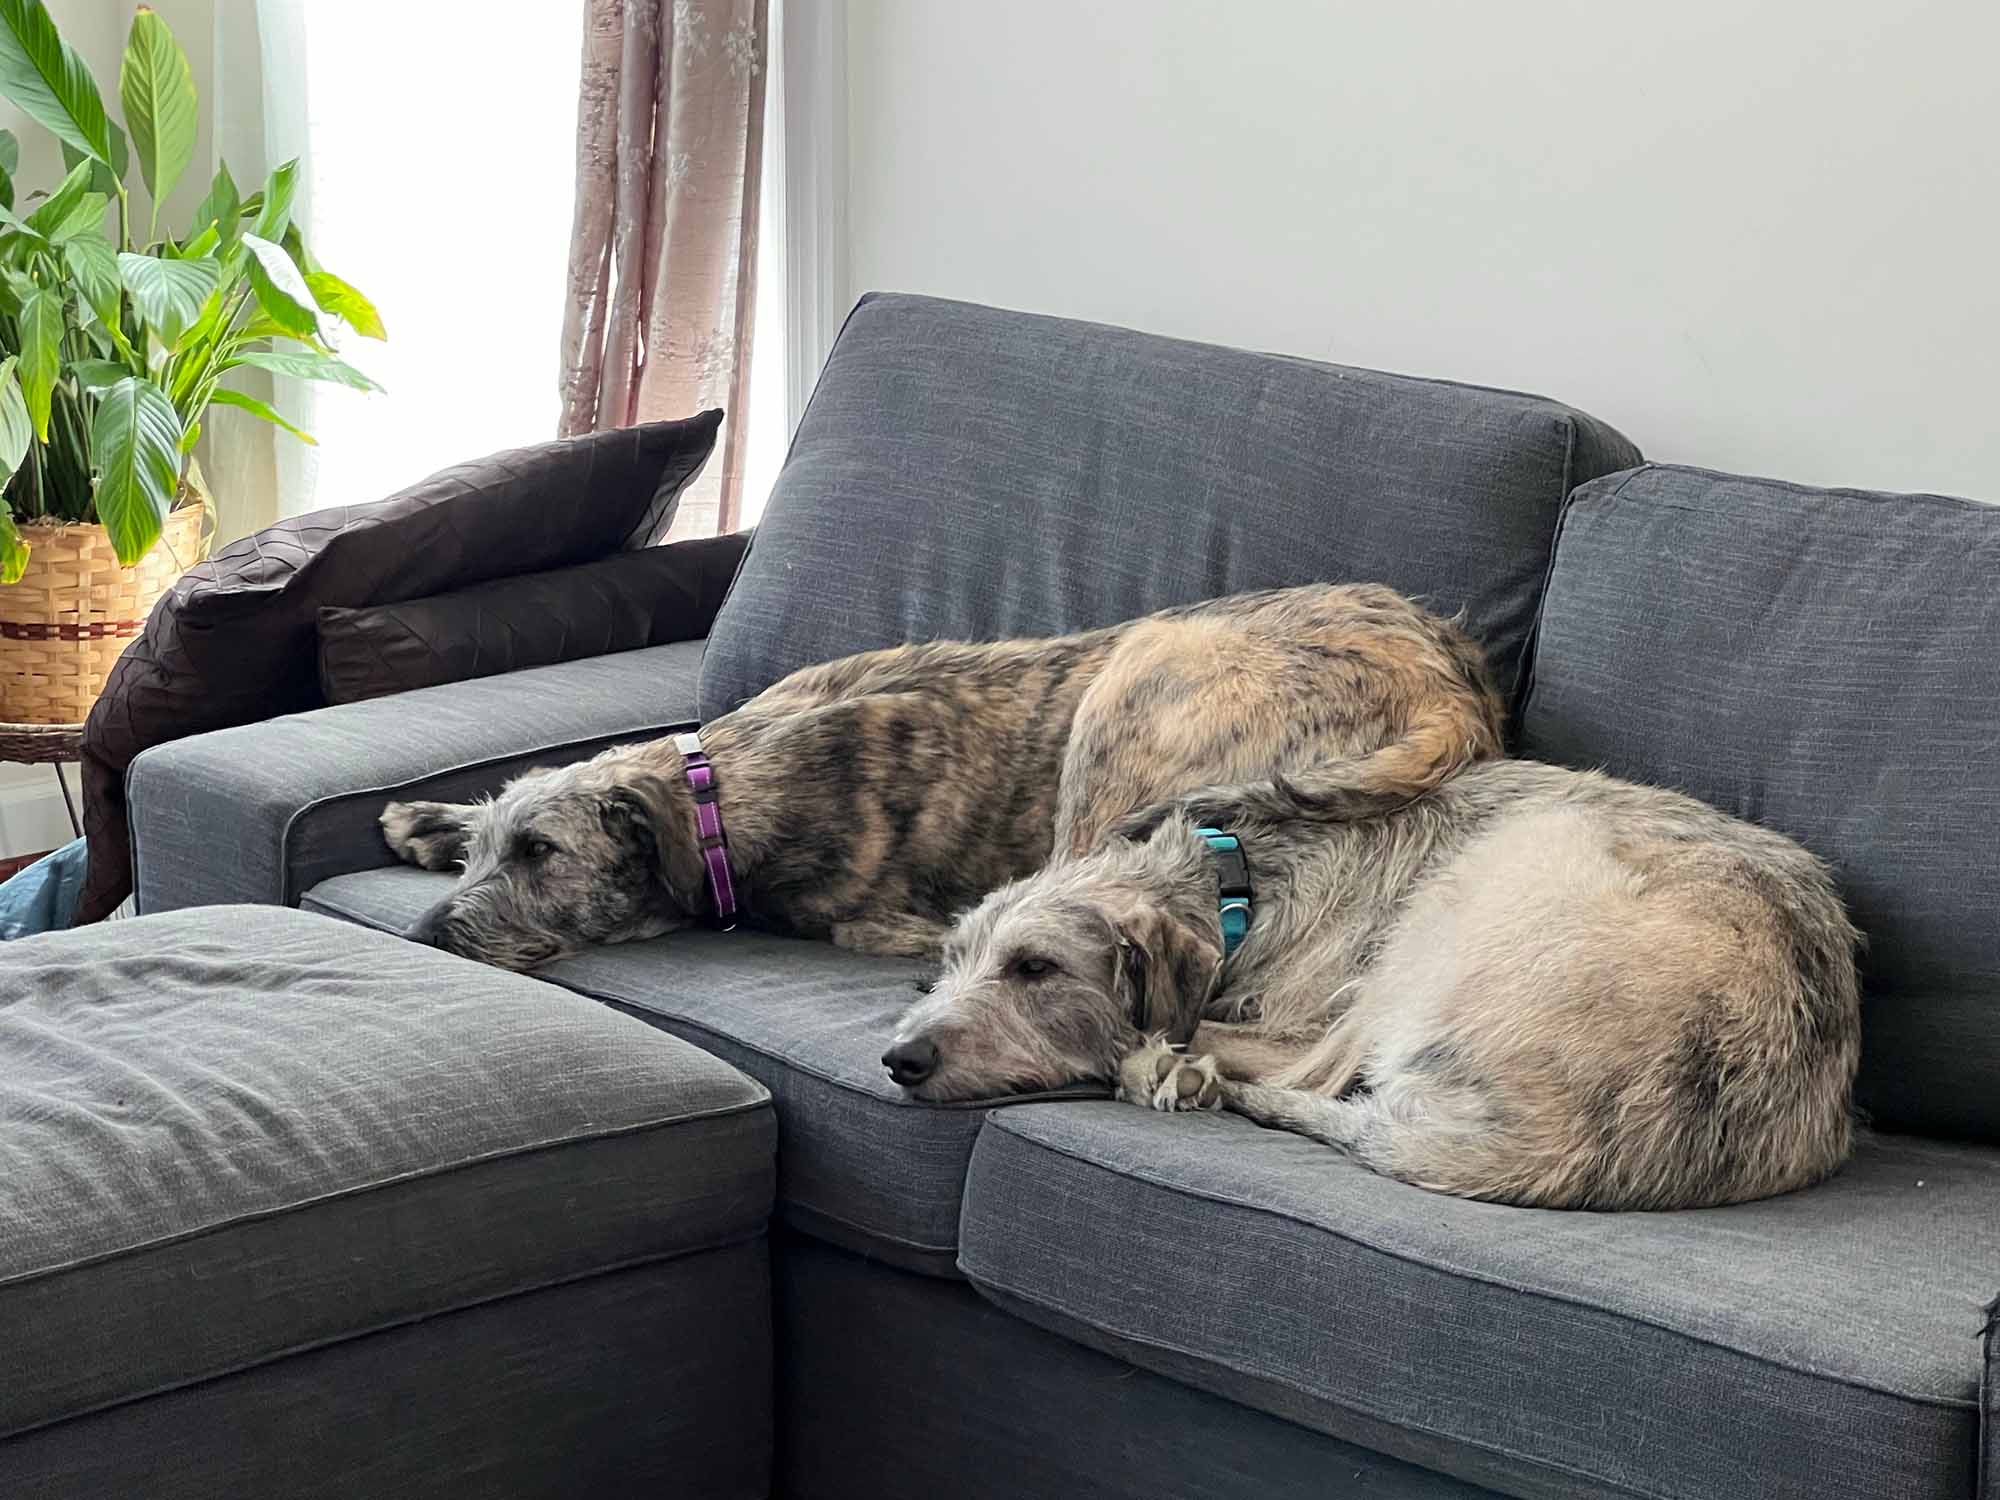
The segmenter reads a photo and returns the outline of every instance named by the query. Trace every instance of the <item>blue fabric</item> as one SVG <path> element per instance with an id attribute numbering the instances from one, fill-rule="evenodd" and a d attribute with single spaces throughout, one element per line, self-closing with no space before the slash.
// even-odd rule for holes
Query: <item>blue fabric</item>
<path id="1" fill-rule="evenodd" d="M 0 942 L 66 928 L 77 906 L 86 868 L 86 840 L 79 838 L 21 870 L 0 885 Z"/>

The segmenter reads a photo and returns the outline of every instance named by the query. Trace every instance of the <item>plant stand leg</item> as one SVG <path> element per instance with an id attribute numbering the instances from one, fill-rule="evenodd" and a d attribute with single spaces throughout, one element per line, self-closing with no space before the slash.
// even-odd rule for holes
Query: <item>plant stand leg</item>
<path id="1" fill-rule="evenodd" d="M 63 801 L 74 836 L 81 837 L 83 832 L 75 805 L 60 762 L 56 762 L 53 767 L 62 791 Z"/>

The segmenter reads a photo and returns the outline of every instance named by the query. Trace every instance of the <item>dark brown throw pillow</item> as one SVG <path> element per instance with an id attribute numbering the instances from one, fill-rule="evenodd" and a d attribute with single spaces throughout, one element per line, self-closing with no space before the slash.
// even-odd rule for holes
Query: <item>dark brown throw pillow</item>
<path id="1" fill-rule="evenodd" d="M 578 566 L 510 578 L 421 599 L 360 609 L 330 606 L 319 609 L 319 674 L 323 697 L 328 704 L 352 702 L 407 690 L 705 636 L 749 541 L 747 532 L 625 552 Z"/>
<path id="2" fill-rule="evenodd" d="M 123 787 L 124 770 L 140 751 L 165 741 L 320 706 L 317 617 L 322 606 L 358 607 L 432 595 L 513 574 L 567 567 L 663 537 L 681 491 L 708 460 L 723 414 L 713 410 L 679 421 L 646 424 L 511 450 L 447 468 L 379 503 L 331 508 L 291 519 L 233 543 L 185 574 L 155 607 L 144 630 L 116 663 L 86 725 L 82 757 L 89 870 L 75 921 L 80 925 L 109 915 L 131 890 L 130 848 Z"/>

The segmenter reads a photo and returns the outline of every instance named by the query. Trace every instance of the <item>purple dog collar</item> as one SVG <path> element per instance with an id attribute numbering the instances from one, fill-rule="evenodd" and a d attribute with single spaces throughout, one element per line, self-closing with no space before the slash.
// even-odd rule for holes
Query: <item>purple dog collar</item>
<path id="1" fill-rule="evenodd" d="M 724 930 L 734 928 L 738 907 L 728 855 L 728 847 L 717 800 L 718 788 L 715 769 L 703 750 L 699 732 L 675 735 L 675 745 L 684 757 L 684 770 L 694 798 L 699 841 L 715 911 L 716 924 Z"/>

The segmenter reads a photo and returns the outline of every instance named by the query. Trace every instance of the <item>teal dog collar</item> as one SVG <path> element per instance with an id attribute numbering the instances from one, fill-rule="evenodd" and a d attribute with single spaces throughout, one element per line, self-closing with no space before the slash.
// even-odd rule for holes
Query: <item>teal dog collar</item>
<path id="1" fill-rule="evenodd" d="M 1252 916 L 1252 890 L 1247 866 L 1238 837 L 1214 828 L 1205 827 L 1195 830 L 1207 843 L 1218 877 L 1218 899 L 1225 958 L 1233 954 L 1245 938 Z"/>

